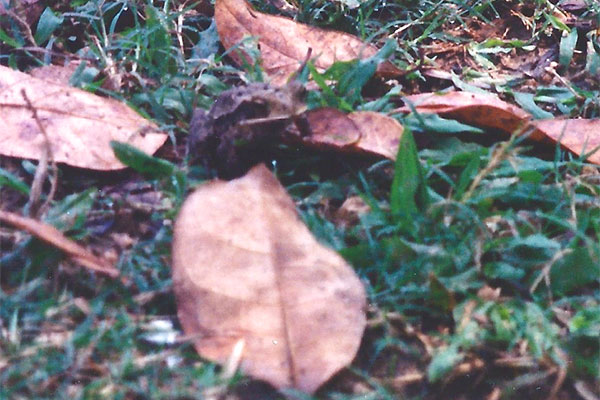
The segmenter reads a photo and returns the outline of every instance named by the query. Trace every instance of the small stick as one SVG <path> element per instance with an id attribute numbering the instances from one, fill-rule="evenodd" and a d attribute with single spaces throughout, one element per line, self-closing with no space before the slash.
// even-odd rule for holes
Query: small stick
<path id="1" fill-rule="evenodd" d="M 530 288 L 530 293 L 533 294 L 543 279 L 549 288 L 551 282 L 550 281 L 550 273 L 551 269 L 555 262 L 567 255 L 571 253 L 574 249 L 566 248 L 567 249 L 562 249 L 556 252 L 550 260 L 546 263 L 544 265 L 540 273 L 536 278 Z"/>
<path id="2" fill-rule="evenodd" d="M 44 137 L 44 147 L 33 180 L 28 205 L 29 214 L 33 217 L 37 217 L 45 212 L 53 198 L 56 191 L 58 176 L 56 166 L 53 157 L 50 140 L 47 132 L 38 115 L 37 110 L 33 105 L 27 95 L 25 89 L 21 89 L 21 93 L 28 109 L 30 110 L 35 121 Z M 48 172 L 48 163 L 50 162 L 54 173 L 51 182 L 51 188 L 46 200 L 42 206 L 38 207 L 44 182 Z"/>
<path id="3" fill-rule="evenodd" d="M 118 278 L 121 272 L 104 259 L 96 256 L 82 246 L 70 239 L 64 236 L 59 230 L 52 226 L 38 221 L 32 218 L 27 218 L 11 212 L 0 210 L 0 221 L 11 225 L 30 234 L 51 245 L 63 251 L 72 259 L 76 262 L 89 269 L 112 278 Z"/>
<path id="4" fill-rule="evenodd" d="M 5 10 L 8 15 L 16 20 L 19 24 L 24 29 L 26 38 L 32 43 L 32 45 L 37 47 L 37 43 L 36 43 L 29 23 L 19 16 L 13 11 L 9 9 Z"/>
<path id="5" fill-rule="evenodd" d="M 312 48 L 308 47 L 307 53 L 304 60 L 298 69 L 292 73 L 288 79 L 287 83 L 289 84 L 291 82 L 297 79 L 300 75 L 306 66 L 312 54 Z"/>

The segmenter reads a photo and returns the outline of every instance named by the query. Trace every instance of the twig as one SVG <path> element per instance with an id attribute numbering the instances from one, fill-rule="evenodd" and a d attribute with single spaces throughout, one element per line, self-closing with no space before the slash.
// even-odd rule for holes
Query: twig
<path id="1" fill-rule="evenodd" d="M 496 387 L 497 388 L 494 388 L 486 398 L 486 400 L 500 400 L 501 396 L 502 396 L 502 392 L 500 388 Z"/>
<path id="2" fill-rule="evenodd" d="M 33 46 L 37 47 L 37 44 L 34 37 L 29 23 L 19 16 L 13 11 L 9 9 L 5 9 L 6 13 L 7 14 L 18 22 L 24 30 L 25 31 L 25 35 L 27 39 Z"/>
<path id="3" fill-rule="evenodd" d="M 41 240 L 65 252 L 71 259 L 89 269 L 108 276 L 112 278 L 118 278 L 121 272 L 104 259 L 96 256 L 80 245 L 64 236 L 59 230 L 54 227 L 31 218 L 27 218 L 14 213 L 0 210 L 0 221 L 4 222 L 37 237 Z"/>
<path id="4" fill-rule="evenodd" d="M 43 214 L 47 209 L 55 194 L 57 185 L 58 175 L 52 152 L 50 139 L 47 132 L 38 115 L 37 110 L 33 105 L 27 95 L 25 89 L 21 89 L 21 94 L 37 125 L 44 138 L 44 144 L 41 156 L 38 163 L 32 184 L 27 208 L 30 216 L 35 218 Z M 44 182 L 48 174 L 48 163 L 51 163 L 53 174 L 50 191 L 43 205 L 39 207 L 38 206 L 40 200 Z"/>
<path id="5" fill-rule="evenodd" d="M 585 97 L 576 92 L 572 86 L 563 77 L 559 75 L 555 68 L 557 66 L 556 62 L 552 62 L 549 66 L 545 68 L 545 71 L 551 74 L 558 80 L 579 100 L 585 100 Z"/>
<path id="6" fill-rule="evenodd" d="M 510 150 L 517 137 L 521 134 L 522 130 L 512 135 L 511 139 L 505 142 L 501 143 L 499 147 L 494 151 L 492 156 L 487 165 L 476 175 L 468 189 L 462 197 L 461 201 L 465 202 L 472 197 L 473 193 L 480 184 L 484 178 L 488 176 L 499 164 L 507 158 L 508 154 L 508 150 Z"/>
<path id="7" fill-rule="evenodd" d="M 544 279 L 548 287 L 550 286 L 550 276 L 549 278 L 551 268 L 556 261 L 568 254 L 572 252 L 573 250 L 569 248 L 563 249 L 558 251 L 553 255 L 552 259 L 545 264 L 544 265 L 540 273 L 535 280 L 530 288 L 530 293 L 533 294 L 540 282 Z"/>
<path id="8" fill-rule="evenodd" d="M 599 397 L 594 393 L 592 389 L 590 389 L 584 381 L 579 380 L 575 382 L 573 386 L 579 395 L 585 400 L 600 400 L 600 397 Z"/>
<path id="9" fill-rule="evenodd" d="M 185 54 L 184 44 L 183 39 L 182 33 L 184 21 L 184 15 L 183 11 L 186 6 L 185 2 L 181 4 L 178 10 L 179 13 L 176 20 L 176 35 L 178 43 L 180 47 L 181 55 Z"/>

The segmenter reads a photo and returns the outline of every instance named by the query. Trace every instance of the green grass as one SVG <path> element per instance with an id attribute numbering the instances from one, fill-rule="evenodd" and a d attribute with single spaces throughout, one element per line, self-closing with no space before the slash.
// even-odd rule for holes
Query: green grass
<path id="1" fill-rule="evenodd" d="M 397 161 L 366 160 L 279 147 L 274 154 L 275 171 L 297 203 L 302 218 L 321 241 L 336 249 L 350 262 L 367 285 L 369 297 L 369 326 L 356 362 L 316 394 L 315 398 L 331 399 L 456 398 L 483 399 L 498 386 L 505 398 L 544 398 L 563 370 L 568 374 L 561 395 L 577 399 L 576 385 L 597 383 L 600 348 L 600 169 L 566 152 L 518 138 L 501 137 L 492 132 L 457 134 L 467 128 L 441 119 L 393 115 L 412 130 L 401 142 Z M 138 171 L 109 175 L 60 167 L 58 193 L 44 219 L 71 237 L 114 258 L 127 283 L 104 279 L 72 266 L 59 252 L 8 228 L 2 228 L 0 270 L 0 398 L 203 398 L 218 390 L 242 398 L 255 390 L 259 399 L 278 397 L 242 375 L 223 381 L 218 367 L 201 359 L 188 342 L 156 343 L 148 339 L 156 321 L 170 320 L 179 333 L 169 267 L 173 218 L 187 193 L 211 175 L 201 167 L 187 164 L 182 147 L 193 107 L 209 107 L 221 90 L 262 77 L 259 64 L 236 69 L 220 50 L 211 18 L 178 8 L 176 3 L 56 1 L 33 33 L 37 51 L 18 22 L 8 16 L 1 17 L 0 63 L 25 70 L 76 54 L 83 61 L 70 82 L 91 91 L 124 100 L 156 121 L 171 136 L 168 148 L 151 159 L 115 143 L 117 155 Z M 395 60 L 402 69 L 415 66 L 432 40 L 465 44 L 474 63 L 496 62 L 497 55 L 512 47 L 546 48 L 560 39 L 561 26 L 547 1 L 530 2 L 523 12 L 536 26 L 521 44 L 466 40 L 447 29 L 477 21 L 492 25 L 505 6 L 500 1 L 405 1 L 396 3 L 371 0 L 351 9 L 344 2 L 300 1 L 296 19 L 312 24 L 347 31 L 383 46 L 389 35 L 396 39 Z M 322 76 L 334 83 L 309 94 L 309 104 L 389 112 L 397 107 L 397 94 L 440 89 L 418 72 L 386 87 L 371 78 L 367 63 L 340 63 Z M 561 87 L 537 82 L 533 98 L 518 97 L 524 105 L 560 116 L 600 117 L 600 87 L 559 69 L 568 79 Z M 6 159 L 0 163 L 0 206 L 4 209 L 23 213 L 35 167 L 32 162 Z M 512 94 L 526 91 L 523 80 L 494 81 L 484 68 L 456 71 L 455 84 Z M 341 225 L 335 214 L 345 199 L 357 195 L 372 209 L 353 224 Z M 594 53 L 586 60 L 574 59 L 571 69 L 594 70 Z M 600 55 L 597 36 L 579 36 Z M 443 56 L 429 56 L 424 63 L 445 68 Z M 582 15 L 598 22 L 598 6 L 591 5 Z M 122 85 L 116 92 L 103 84 L 119 75 Z M 421 375 L 411 383 L 399 383 L 410 371 Z M 38 51 L 51 45 L 63 56 Z M 259 7 L 275 12 L 265 1 Z"/>

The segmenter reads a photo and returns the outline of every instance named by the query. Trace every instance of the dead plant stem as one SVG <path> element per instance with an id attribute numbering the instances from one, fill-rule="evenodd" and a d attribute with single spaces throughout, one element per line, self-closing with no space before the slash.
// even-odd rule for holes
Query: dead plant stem
<path id="1" fill-rule="evenodd" d="M 503 161 L 508 157 L 508 152 L 512 147 L 519 133 L 516 133 L 511 136 L 511 139 L 505 142 L 501 143 L 499 147 L 495 149 L 487 165 L 476 175 L 468 189 L 461 199 L 463 203 L 472 197 L 475 190 L 488 175 Z"/>
<path id="2" fill-rule="evenodd" d="M 50 140 L 47 132 L 39 117 L 37 110 L 33 105 L 26 93 L 25 89 L 22 89 L 21 93 L 28 109 L 32 112 L 32 116 L 44 138 L 44 142 L 42 151 L 34 177 L 32 184 L 27 208 L 29 215 L 33 218 L 38 218 L 45 213 L 56 192 L 58 176 L 56 165 L 54 161 Z M 50 191 L 44 203 L 38 207 L 40 200 L 44 182 L 48 174 L 48 164 L 50 163 L 53 172 Z"/>

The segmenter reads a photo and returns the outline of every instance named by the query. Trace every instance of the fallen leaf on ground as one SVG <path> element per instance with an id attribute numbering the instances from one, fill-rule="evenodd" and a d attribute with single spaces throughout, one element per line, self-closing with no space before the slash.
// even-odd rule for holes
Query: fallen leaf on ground
<path id="1" fill-rule="evenodd" d="M 320 70 L 325 70 L 336 61 L 347 61 L 359 58 L 366 58 L 375 54 L 378 50 L 375 46 L 365 43 L 355 36 L 346 33 L 318 28 L 296 22 L 288 18 L 276 16 L 254 11 L 245 0 L 217 0 L 215 4 L 215 18 L 220 39 L 226 49 L 230 49 L 239 44 L 242 39 L 247 36 L 257 36 L 264 70 L 271 78 L 271 82 L 278 85 L 285 83 L 291 74 L 297 70 L 299 66 L 305 59 L 310 48 L 312 50 L 312 56 L 316 58 L 315 66 Z M 389 62 L 378 65 L 378 74 L 386 76 L 395 76 L 402 72 Z M 238 63 L 242 63 L 243 59 L 235 49 L 229 55 Z"/>
<path id="2" fill-rule="evenodd" d="M 585 154 L 600 145 L 600 119 L 554 119 L 534 120 L 530 114 L 518 107 L 503 101 L 492 95 L 479 94 L 464 92 L 450 92 L 445 94 L 427 93 L 419 94 L 405 97 L 406 101 L 413 104 L 416 110 L 421 113 L 435 113 L 441 116 L 455 119 L 463 123 L 480 127 L 494 129 L 511 134 L 519 130 L 525 133 L 533 128 L 529 138 L 540 141 L 559 142 L 563 147 L 578 155 Z M 600 152 L 596 152 L 588 158 L 589 162 L 600 164 Z M 399 110 L 407 113 L 411 111 L 410 107 L 406 106 Z"/>
<path id="3" fill-rule="evenodd" d="M 11 225 L 18 229 L 25 231 L 43 241 L 63 251 L 74 261 L 89 269 L 108 276 L 112 278 L 118 277 L 120 273 L 115 267 L 106 261 L 92 254 L 86 249 L 70 239 L 66 237 L 58 230 L 52 226 L 33 219 L 20 216 L 10 212 L 0 210 L 0 221 Z"/>
<path id="4" fill-rule="evenodd" d="M 403 126 L 395 119 L 384 114 L 368 111 L 357 111 L 348 114 L 348 117 L 358 126 L 362 133 L 361 140 L 356 143 L 354 147 L 358 150 L 373 154 L 380 155 L 390 159 L 395 159 L 397 154 L 399 144 L 403 130 Z"/>
<path id="5" fill-rule="evenodd" d="M 361 132 L 358 126 L 349 118 L 347 114 L 335 108 L 324 107 L 311 110 L 305 113 L 306 121 L 310 129 L 310 134 L 303 136 L 303 143 L 315 147 L 328 147 L 341 148 L 356 144 L 361 138 Z"/>
<path id="6" fill-rule="evenodd" d="M 297 216 L 294 203 L 279 182 L 263 164 L 249 171 L 244 177 L 227 182 L 217 180 L 202 186 L 186 199 L 175 224 L 173 250 L 173 282 L 178 305 L 178 315 L 186 335 L 193 336 L 196 350 L 204 357 L 224 364 L 229 357 L 236 343 L 243 339 L 245 346 L 240 367 L 245 373 L 268 382 L 278 388 L 293 388 L 311 393 L 354 358 L 366 323 L 365 310 L 366 305 L 365 290 L 350 266 L 334 251 L 320 245 Z"/>
<path id="7" fill-rule="evenodd" d="M 355 225 L 360 221 L 360 217 L 371 212 L 371 207 L 359 196 L 351 196 L 346 199 L 335 213 L 334 216 L 334 221 L 337 226 L 345 229 Z"/>
<path id="8" fill-rule="evenodd" d="M 301 139 L 304 144 L 314 147 L 321 147 L 348 152 L 373 154 L 391 159 L 395 159 L 399 142 L 404 128 L 397 120 L 384 114 L 368 111 L 358 111 L 346 114 L 336 109 L 328 108 L 311 109 L 306 114 L 311 133 Z"/>
<path id="9" fill-rule="evenodd" d="M 153 153 L 167 140 L 167 134 L 159 133 L 155 124 L 139 115 L 125 104 L 109 98 L 100 97 L 82 90 L 49 81 L 35 78 L 29 75 L 0 65 L 0 117 L 4 124 L 0 134 L 0 154 L 7 156 L 32 159 L 39 159 L 43 152 L 45 140 L 23 98 L 23 89 L 35 108 L 51 142 L 51 150 L 54 161 L 78 167 L 100 170 L 113 170 L 125 168 L 114 155 L 109 143 L 114 140 L 127 143 L 149 154 Z"/>
<path id="10" fill-rule="evenodd" d="M 468 124 L 486 128 L 496 129 L 512 133 L 524 125 L 531 117 L 528 113 L 518 107 L 503 101 L 495 96 L 476 93 L 462 92 L 451 92 L 443 94 L 425 93 L 405 97 L 405 101 L 413 104 L 418 112 L 425 113 L 435 113 L 441 116 L 452 118 Z M 407 112 L 411 109 L 406 105 L 402 110 Z"/>
<path id="11" fill-rule="evenodd" d="M 600 119 L 547 119 L 532 121 L 537 130 L 554 142 L 558 142 L 564 147 L 577 155 L 587 154 L 600 146 Z M 600 149 L 588 157 L 588 161 L 596 164 L 600 164 Z"/>
<path id="12" fill-rule="evenodd" d="M 71 77 L 77 69 L 79 64 L 75 62 L 71 62 L 65 66 L 55 65 L 45 65 L 38 67 L 34 68 L 29 71 L 29 75 L 35 78 L 49 82 L 54 82 L 52 83 L 68 86 Z"/>

